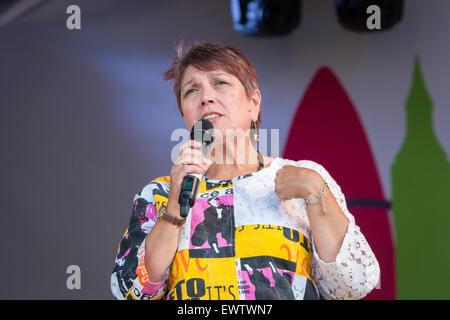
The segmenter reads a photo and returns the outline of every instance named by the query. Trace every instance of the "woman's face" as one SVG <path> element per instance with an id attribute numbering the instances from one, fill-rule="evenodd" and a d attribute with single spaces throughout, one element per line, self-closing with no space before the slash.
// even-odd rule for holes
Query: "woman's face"
<path id="1" fill-rule="evenodd" d="M 213 125 L 215 130 L 219 130 L 225 135 L 225 129 L 241 129 L 245 130 L 249 129 L 251 121 L 256 121 L 259 114 L 261 97 L 258 89 L 255 89 L 251 97 L 247 97 L 244 87 L 238 78 L 222 70 L 204 71 L 199 70 L 192 66 L 188 66 L 185 71 L 181 80 L 181 107 L 187 127 L 191 128 L 196 121 L 206 117 Z M 211 119 L 207 116 L 214 115 Z"/>

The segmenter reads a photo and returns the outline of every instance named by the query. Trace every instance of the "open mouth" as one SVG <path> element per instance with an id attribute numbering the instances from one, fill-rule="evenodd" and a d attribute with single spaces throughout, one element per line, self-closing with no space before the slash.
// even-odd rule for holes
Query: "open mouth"
<path id="1" fill-rule="evenodd" d="M 210 120 L 210 121 L 218 118 L 222 116 L 221 115 L 216 113 L 212 113 L 214 114 L 210 114 L 202 118 L 202 120 L 204 119 L 209 120 Z"/>

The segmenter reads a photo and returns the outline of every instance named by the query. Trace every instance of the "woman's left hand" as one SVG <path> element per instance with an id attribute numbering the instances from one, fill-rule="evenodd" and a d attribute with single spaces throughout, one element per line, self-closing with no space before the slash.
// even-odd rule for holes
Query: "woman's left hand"
<path id="1" fill-rule="evenodd" d="M 287 200 L 295 198 L 301 198 L 305 199 L 310 193 L 318 194 L 325 183 L 320 174 L 313 170 L 307 168 L 292 166 L 294 165 L 286 165 L 277 171 L 275 181 L 275 192 L 281 200 Z"/>

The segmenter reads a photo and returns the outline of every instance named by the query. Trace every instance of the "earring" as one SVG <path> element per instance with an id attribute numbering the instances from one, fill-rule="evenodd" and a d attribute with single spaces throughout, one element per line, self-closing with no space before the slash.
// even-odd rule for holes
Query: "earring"
<path id="1" fill-rule="evenodd" d="M 254 141 L 259 142 L 260 139 L 259 134 L 256 127 L 256 123 L 255 121 L 251 121 L 251 129 L 253 132 L 253 137 Z"/>

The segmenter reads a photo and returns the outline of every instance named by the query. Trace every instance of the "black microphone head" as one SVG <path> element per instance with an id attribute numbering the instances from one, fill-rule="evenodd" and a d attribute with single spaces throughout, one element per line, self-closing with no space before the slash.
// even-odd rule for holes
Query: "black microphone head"
<path id="1" fill-rule="evenodd" d="M 191 139 L 202 143 L 204 147 L 208 146 L 209 145 L 213 142 L 214 138 L 213 125 L 209 120 L 205 119 L 201 120 L 198 120 L 193 126 L 191 130 L 190 137 Z"/>

